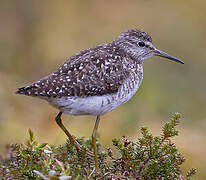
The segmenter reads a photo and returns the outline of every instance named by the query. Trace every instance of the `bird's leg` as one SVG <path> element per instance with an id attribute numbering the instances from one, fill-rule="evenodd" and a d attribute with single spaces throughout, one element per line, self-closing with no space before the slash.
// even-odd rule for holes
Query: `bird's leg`
<path id="1" fill-rule="evenodd" d="M 92 137 L 92 145 L 94 152 L 95 167 L 95 170 L 98 171 L 99 171 L 98 160 L 96 142 L 96 135 L 98 127 L 100 120 L 100 116 L 98 115 L 96 119 L 95 125 L 93 130 Z"/>
<path id="2" fill-rule="evenodd" d="M 73 137 L 66 128 L 63 124 L 61 118 L 62 112 L 58 112 L 60 113 L 56 116 L 56 119 L 55 117 L 56 122 L 61 129 L 62 129 L 69 139 L 72 144 L 76 147 L 77 151 L 81 150 L 81 146 L 80 145 Z"/>
<path id="3" fill-rule="evenodd" d="M 80 145 L 68 131 L 64 125 L 63 124 L 61 118 L 62 112 L 58 112 L 60 113 L 56 116 L 56 119 L 55 117 L 56 122 L 61 129 L 62 129 L 69 139 L 71 143 L 75 146 L 78 152 L 82 149 Z M 94 156 L 93 153 L 88 150 L 86 150 L 88 155 L 93 156 Z"/>

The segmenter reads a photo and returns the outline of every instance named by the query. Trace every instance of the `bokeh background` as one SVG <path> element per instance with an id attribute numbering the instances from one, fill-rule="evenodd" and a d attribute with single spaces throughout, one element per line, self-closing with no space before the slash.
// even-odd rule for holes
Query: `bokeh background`
<path id="1" fill-rule="evenodd" d="M 47 142 L 51 144 L 63 144 L 66 137 L 56 124 L 54 119 L 58 111 L 50 106 L 45 102 L 34 98 L 16 95 L 14 93 L 17 88 L 31 83 L 52 72 L 69 57 L 80 50 L 95 46 L 112 40 L 123 31 L 132 28 L 137 28 L 148 32 L 153 38 L 154 44 L 160 49 L 185 61 L 185 65 L 174 63 L 158 57 L 154 57 L 146 60 L 144 66 L 144 78 L 141 88 L 131 101 L 101 118 L 99 130 L 100 141 L 105 147 L 112 146 L 111 139 L 125 135 L 134 140 L 139 134 L 139 126 L 147 125 L 155 135 L 161 134 L 161 126 L 176 110 L 184 115 L 183 121 L 179 127 L 180 131 L 179 137 L 175 138 L 175 142 L 186 159 L 183 170 L 194 167 L 199 170 L 195 179 L 206 179 L 206 81 L 206 41 L 206 1 L 200 0 L 181 1 L 177 0 L 170 1 L 160 0 L 107 0 L 103 1 L 93 0 L 63 0 L 59 1 L 45 0 L 30 1 L 26 0 L 9 0 L 0 2 L 0 101 L 0 154 L 4 154 L 6 143 L 22 143 L 26 141 L 28 128 L 32 129 L 40 142 Z M 91 116 L 72 117 L 64 115 L 63 119 L 65 124 L 75 136 L 90 136 L 93 128 L 95 117 Z"/>

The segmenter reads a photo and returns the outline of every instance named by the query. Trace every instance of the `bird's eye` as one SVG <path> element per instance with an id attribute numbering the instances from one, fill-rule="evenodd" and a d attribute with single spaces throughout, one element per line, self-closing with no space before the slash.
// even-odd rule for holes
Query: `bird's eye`
<path id="1" fill-rule="evenodd" d="M 142 41 L 141 41 L 137 44 L 141 47 L 144 47 L 145 45 L 146 44 Z"/>

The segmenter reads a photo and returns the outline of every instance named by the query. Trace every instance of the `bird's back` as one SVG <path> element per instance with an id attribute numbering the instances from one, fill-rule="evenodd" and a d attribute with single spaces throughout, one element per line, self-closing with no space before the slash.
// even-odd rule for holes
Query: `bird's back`
<path id="1" fill-rule="evenodd" d="M 115 108 L 130 99 L 131 97 L 138 88 L 142 79 L 142 64 L 139 64 L 121 49 L 113 43 L 108 43 L 79 52 L 66 61 L 64 64 L 59 67 L 57 71 L 42 79 L 28 86 L 19 89 L 16 93 L 46 99 L 51 104 L 57 108 L 66 111 L 70 114 L 97 114 L 98 108 L 94 110 L 97 107 L 103 107 L 103 110 L 99 110 L 107 112 Z M 82 111 L 80 107 L 86 106 L 82 104 L 87 104 L 88 108 Z M 72 102 L 77 101 L 75 107 L 69 107 Z M 78 112 L 74 112 L 74 108 L 79 108 Z M 88 102 L 90 102 L 91 106 L 90 108 Z M 89 112 L 93 109 L 95 112 Z M 68 110 L 64 110 L 66 106 Z"/>

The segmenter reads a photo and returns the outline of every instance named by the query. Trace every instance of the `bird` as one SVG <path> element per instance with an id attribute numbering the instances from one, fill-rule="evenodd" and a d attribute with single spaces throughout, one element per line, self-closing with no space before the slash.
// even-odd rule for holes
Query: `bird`
<path id="1" fill-rule="evenodd" d="M 141 84 L 143 79 L 143 66 L 144 60 L 153 56 L 158 56 L 183 64 L 183 61 L 164 52 L 157 49 L 153 44 L 151 36 L 145 32 L 137 29 L 130 29 L 119 34 L 113 41 L 80 51 L 69 58 L 53 73 L 27 86 L 18 89 L 16 92 L 18 94 L 35 97 L 45 100 L 51 105 L 59 110 L 59 112 L 55 119 L 57 124 L 61 128 L 78 151 L 81 150 L 81 146 L 73 136 L 69 132 L 62 122 L 61 116 L 62 114 L 77 115 L 96 115 L 96 120 L 91 137 L 95 169 L 98 173 L 99 167 L 96 140 L 97 131 L 101 116 L 115 109 L 130 100 L 137 91 Z"/>

